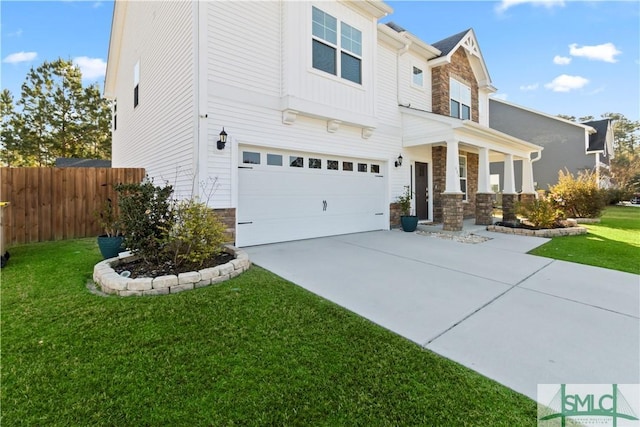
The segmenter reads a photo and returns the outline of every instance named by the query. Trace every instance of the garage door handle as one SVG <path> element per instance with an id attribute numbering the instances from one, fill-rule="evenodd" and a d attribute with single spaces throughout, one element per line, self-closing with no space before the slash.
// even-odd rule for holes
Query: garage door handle
<path id="1" fill-rule="evenodd" d="M 328 205 L 326 200 L 323 200 L 323 211 L 326 211 L 327 209 L 327 207 Z"/>
<path id="2" fill-rule="evenodd" d="M 250 222 L 238 222 L 238 225 L 241 225 L 252 224 L 252 221 L 248 221 Z"/>

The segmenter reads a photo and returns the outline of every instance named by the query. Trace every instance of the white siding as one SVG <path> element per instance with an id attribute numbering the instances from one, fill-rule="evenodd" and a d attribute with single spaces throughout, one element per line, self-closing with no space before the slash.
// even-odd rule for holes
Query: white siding
<path id="1" fill-rule="evenodd" d="M 431 95 L 431 70 L 427 65 L 427 61 L 412 52 L 408 52 L 400 57 L 400 75 L 399 81 L 400 99 L 404 105 L 410 104 L 410 107 L 426 111 L 431 111 L 432 106 Z M 413 85 L 412 80 L 412 74 L 414 66 L 422 70 L 424 83 L 422 88 Z"/>
<path id="2" fill-rule="evenodd" d="M 195 104 L 195 65 L 194 60 L 195 2 L 151 2 L 134 1 L 126 3 L 127 11 L 122 40 L 122 49 L 118 64 L 115 94 L 117 101 L 117 129 L 113 133 L 113 167 L 144 167 L 157 184 L 166 181 L 175 186 L 177 195 L 190 195 L 194 173 L 194 145 L 197 134 Z M 139 104 L 134 110 L 133 99 L 134 65 L 140 61 Z"/>
<path id="3" fill-rule="evenodd" d="M 312 68 L 312 31 L 311 26 L 312 2 L 285 1 L 282 5 L 287 18 L 283 26 L 283 38 L 284 58 L 283 78 L 286 83 L 284 92 L 283 107 L 292 109 L 308 114 L 346 121 L 364 126 L 375 126 L 375 78 L 377 35 L 377 21 L 370 17 L 366 17 L 342 3 L 323 1 L 315 3 L 316 7 L 362 32 L 362 84 L 356 84 L 316 69 Z"/>

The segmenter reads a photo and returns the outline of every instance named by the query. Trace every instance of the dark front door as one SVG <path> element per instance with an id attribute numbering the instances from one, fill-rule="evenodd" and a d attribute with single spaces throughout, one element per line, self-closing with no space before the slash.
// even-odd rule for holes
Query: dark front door
<path id="1" fill-rule="evenodd" d="M 428 186 L 428 163 L 415 162 L 415 185 L 416 207 L 416 214 L 420 220 L 424 220 L 428 219 L 428 205 L 429 201 Z"/>

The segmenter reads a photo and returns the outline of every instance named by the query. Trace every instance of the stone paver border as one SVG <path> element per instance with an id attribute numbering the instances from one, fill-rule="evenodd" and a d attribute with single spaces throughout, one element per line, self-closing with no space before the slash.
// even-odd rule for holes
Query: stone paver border
<path id="1" fill-rule="evenodd" d="M 486 227 L 488 231 L 505 233 L 506 234 L 510 234 L 526 236 L 545 237 L 547 238 L 563 236 L 569 236 L 587 234 L 587 229 L 579 226 L 572 227 L 549 229 L 532 230 L 528 229 L 504 227 L 504 226 L 491 225 Z"/>
<path id="2" fill-rule="evenodd" d="M 222 265 L 197 271 L 181 273 L 177 275 L 168 275 L 151 278 L 137 278 L 133 279 L 121 276 L 111 267 L 117 263 L 126 262 L 126 259 L 112 258 L 104 260 L 95 265 L 94 269 L 93 280 L 101 289 L 104 293 L 122 296 L 147 296 L 172 294 L 220 283 L 235 277 L 248 269 L 251 264 L 248 254 L 242 250 L 230 245 L 225 245 L 225 251 L 236 258 Z"/>

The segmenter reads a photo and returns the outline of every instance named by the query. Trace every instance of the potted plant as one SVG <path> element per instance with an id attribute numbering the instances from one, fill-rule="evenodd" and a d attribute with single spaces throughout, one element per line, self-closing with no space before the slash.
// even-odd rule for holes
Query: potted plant
<path id="1" fill-rule="evenodd" d="M 100 251 L 104 259 L 112 258 L 118 256 L 119 252 L 124 251 L 123 242 L 124 238 L 121 232 L 120 224 L 111 199 L 109 198 L 103 205 L 102 209 L 97 214 L 98 221 L 104 232 L 104 234 L 99 236 L 97 240 Z"/>
<path id="2" fill-rule="evenodd" d="M 416 230 L 418 223 L 418 219 L 417 215 L 411 215 L 411 204 L 412 194 L 410 191 L 409 186 L 405 186 L 405 191 L 399 196 L 396 201 L 400 209 L 401 215 L 400 219 L 401 221 L 402 229 L 406 232 L 412 232 Z"/>

